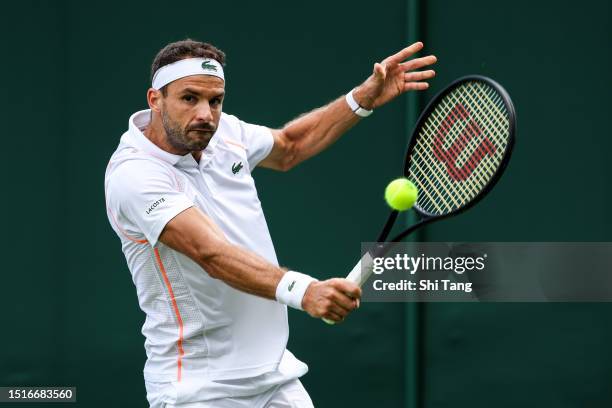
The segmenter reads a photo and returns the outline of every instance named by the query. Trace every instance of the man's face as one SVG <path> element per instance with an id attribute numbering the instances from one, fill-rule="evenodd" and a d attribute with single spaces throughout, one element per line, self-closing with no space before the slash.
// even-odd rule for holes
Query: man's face
<path id="1" fill-rule="evenodd" d="M 222 111 L 222 105 L 224 94 L 224 81 L 217 77 L 206 75 L 194 75 L 177 80 L 167 85 L 167 95 L 162 97 L 161 112 L 162 123 L 167 135 L 168 143 L 185 154 L 189 152 L 200 151 L 206 147 L 217 129 Z"/>

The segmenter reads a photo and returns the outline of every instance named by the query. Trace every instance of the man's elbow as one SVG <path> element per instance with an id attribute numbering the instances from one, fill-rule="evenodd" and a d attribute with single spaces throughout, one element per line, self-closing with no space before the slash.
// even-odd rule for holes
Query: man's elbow
<path id="1" fill-rule="evenodd" d="M 276 154 L 271 159 L 270 164 L 273 169 L 278 171 L 285 172 L 295 167 L 301 160 L 301 147 L 299 143 L 293 140 L 286 130 L 280 130 L 276 142 L 279 148 Z"/>
<path id="2" fill-rule="evenodd" d="M 282 158 L 279 165 L 280 169 L 278 170 L 285 172 L 291 170 L 304 160 L 303 157 L 303 150 L 300 145 L 296 142 L 290 142 L 286 147 Z"/>
<path id="3" fill-rule="evenodd" d="M 277 166 L 276 170 L 282 172 L 286 172 L 294 168 L 298 163 L 298 161 L 293 157 L 284 157 L 277 165 Z"/>

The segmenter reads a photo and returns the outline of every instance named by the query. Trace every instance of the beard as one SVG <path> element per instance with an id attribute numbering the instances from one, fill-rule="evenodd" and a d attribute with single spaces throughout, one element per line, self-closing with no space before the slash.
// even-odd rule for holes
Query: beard
<path id="1" fill-rule="evenodd" d="M 161 113 L 162 124 L 166 133 L 168 142 L 171 146 L 179 150 L 188 152 L 201 151 L 205 149 L 214 134 L 216 130 L 216 126 L 211 122 L 202 122 L 190 125 L 183 129 L 180 124 L 172 120 L 164 109 Z"/>

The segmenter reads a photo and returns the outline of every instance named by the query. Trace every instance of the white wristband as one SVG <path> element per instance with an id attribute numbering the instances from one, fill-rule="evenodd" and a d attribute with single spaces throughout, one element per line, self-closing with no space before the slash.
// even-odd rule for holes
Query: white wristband
<path id="1" fill-rule="evenodd" d="M 308 275 L 293 271 L 287 271 L 279 283 L 276 289 L 276 297 L 277 301 L 296 309 L 303 310 L 302 305 L 302 299 L 310 283 L 318 280 Z"/>
<path id="2" fill-rule="evenodd" d="M 348 93 L 346 94 L 345 99 L 349 106 L 352 111 L 357 115 L 361 117 L 366 117 L 372 114 L 374 110 L 368 110 L 361 107 L 355 100 L 353 95 L 354 89 Z"/>

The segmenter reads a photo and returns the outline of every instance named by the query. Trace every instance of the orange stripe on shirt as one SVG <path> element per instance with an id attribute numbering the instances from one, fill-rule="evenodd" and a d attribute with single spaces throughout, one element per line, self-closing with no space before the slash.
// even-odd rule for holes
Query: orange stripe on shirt
<path id="1" fill-rule="evenodd" d="M 171 299 L 173 309 L 178 323 L 179 329 L 179 338 L 177 344 L 178 350 L 177 371 L 177 381 L 181 381 L 182 367 L 182 358 L 184 354 L 183 345 L 183 321 L 180 313 L 178 307 L 171 284 L 169 279 L 165 268 L 160 255 L 158 248 L 154 248 L 154 253 L 164 281 Z"/>
<path id="2" fill-rule="evenodd" d="M 246 147 L 243 145 L 230 139 L 226 138 L 222 139 L 227 143 L 231 145 L 233 145 L 241 148 L 245 150 L 246 150 Z"/>
<path id="3" fill-rule="evenodd" d="M 147 244 L 149 240 L 145 239 L 139 239 L 135 237 L 131 236 L 121 227 L 117 221 L 115 216 L 108 206 L 108 203 L 107 205 L 107 210 L 111 216 L 114 224 L 124 237 L 136 243 L 141 244 Z"/>

